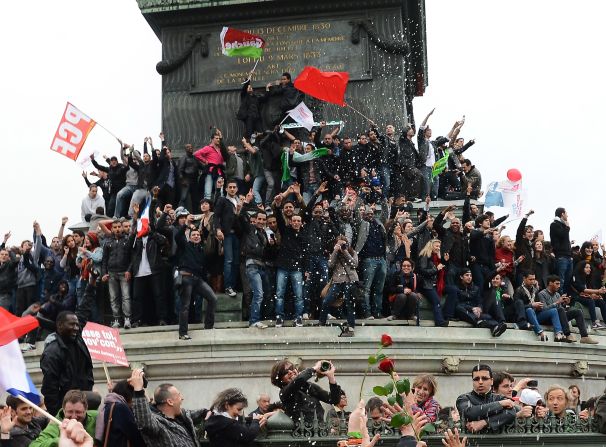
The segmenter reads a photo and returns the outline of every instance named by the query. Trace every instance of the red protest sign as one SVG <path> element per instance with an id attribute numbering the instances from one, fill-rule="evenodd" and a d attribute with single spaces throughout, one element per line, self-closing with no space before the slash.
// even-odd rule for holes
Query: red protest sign
<path id="1" fill-rule="evenodd" d="M 119 330 L 115 329 L 99 324 L 88 322 L 83 330 L 82 335 L 83 339 L 89 350 L 92 359 L 109 363 L 128 367 L 129 364 L 120 340 Z"/>
<path id="2" fill-rule="evenodd" d="M 97 123 L 74 106 L 68 102 L 51 145 L 51 150 L 58 152 L 75 161 L 77 158 L 90 132 Z"/>

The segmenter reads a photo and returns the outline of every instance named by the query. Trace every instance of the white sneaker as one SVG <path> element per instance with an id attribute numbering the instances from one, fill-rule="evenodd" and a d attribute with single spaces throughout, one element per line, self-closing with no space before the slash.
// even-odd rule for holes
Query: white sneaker
<path id="1" fill-rule="evenodd" d="M 260 329 L 264 329 L 268 328 L 268 325 L 264 324 L 264 323 L 260 321 L 251 325 L 250 327 L 254 327 Z"/>
<path id="2" fill-rule="evenodd" d="M 327 314 L 327 319 L 330 320 L 335 320 L 338 319 L 334 316 L 330 314 Z"/>
<path id="3" fill-rule="evenodd" d="M 370 315 L 370 316 L 365 319 L 367 320 L 373 320 L 376 318 L 372 315 Z"/>
<path id="4" fill-rule="evenodd" d="M 112 328 L 120 328 L 120 323 L 118 319 L 114 319 L 111 325 Z"/>
<path id="5" fill-rule="evenodd" d="M 302 319 L 305 320 L 309 320 L 309 315 L 308 313 L 304 313 L 302 316 Z"/>
<path id="6" fill-rule="evenodd" d="M 388 321 L 392 321 L 396 319 L 397 318 L 393 315 L 391 315 L 387 317 L 386 320 Z"/>
<path id="7" fill-rule="evenodd" d="M 124 321 L 124 329 L 130 329 L 131 327 L 131 323 L 129 318 L 125 318 Z"/>

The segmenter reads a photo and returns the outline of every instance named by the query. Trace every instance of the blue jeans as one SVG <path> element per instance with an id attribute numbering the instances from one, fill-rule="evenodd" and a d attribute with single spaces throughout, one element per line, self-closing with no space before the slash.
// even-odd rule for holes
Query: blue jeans
<path id="1" fill-rule="evenodd" d="M 491 273 L 491 269 L 487 266 L 475 262 L 471 264 L 470 269 L 472 273 L 473 283 L 480 289 L 481 293 L 484 289 L 484 284 L 486 280 L 488 275 Z"/>
<path id="2" fill-rule="evenodd" d="M 383 185 L 383 192 L 385 196 L 385 197 L 389 197 L 390 182 L 391 176 L 391 170 L 388 164 L 383 164 L 381 167 L 381 172 L 380 172 L 382 187 Z"/>
<path id="3" fill-rule="evenodd" d="M 254 199 L 256 204 L 262 204 L 264 203 L 263 199 L 261 195 L 262 188 L 266 181 L 264 176 L 255 177 L 255 178 L 253 182 L 253 188 L 252 186 Z"/>
<path id="4" fill-rule="evenodd" d="M 423 198 L 429 194 L 434 201 L 437 197 L 439 186 L 439 176 L 437 176 L 432 179 L 432 172 L 433 168 L 426 166 L 422 170 L 423 178 L 424 182 L 423 187 Z"/>
<path id="5" fill-rule="evenodd" d="M 289 280 L 292 286 L 295 297 L 295 317 L 298 318 L 302 317 L 303 311 L 303 295 L 302 291 L 303 279 L 303 272 L 296 270 L 290 270 L 279 268 L 277 270 L 277 279 L 276 277 L 277 288 L 275 308 L 276 317 L 284 317 L 284 297 Z"/>
<path id="6" fill-rule="evenodd" d="M 230 288 L 235 288 L 237 280 L 237 275 L 239 271 L 240 241 L 234 232 L 225 236 L 223 243 L 224 243 L 224 285 L 225 289 Z"/>
<path id="7" fill-rule="evenodd" d="M 354 328 L 355 326 L 355 302 L 351 292 L 352 284 L 351 282 L 345 282 L 341 283 L 333 283 L 322 303 L 322 305 L 319 320 L 320 324 L 325 324 L 327 319 L 331 304 L 333 303 L 340 294 L 344 294 L 344 299 L 347 315 L 347 322 L 349 327 Z"/>
<path id="8" fill-rule="evenodd" d="M 267 274 L 264 267 L 255 264 L 246 265 L 246 273 L 252 293 L 252 298 L 249 321 L 250 326 L 261 320 L 261 307 L 265 294 L 268 294 L 270 288 Z"/>
<path id="9" fill-rule="evenodd" d="M 109 283 L 108 287 L 109 289 L 110 301 L 113 317 L 115 319 L 119 319 L 122 311 L 125 318 L 131 318 L 131 307 L 130 286 L 129 281 L 126 280 L 125 276 L 125 272 L 109 272 Z"/>
<path id="10" fill-rule="evenodd" d="M 536 313 L 534 309 L 528 308 L 526 310 L 526 314 L 528 321 L 532 324 L 535 334 L 540 334 L 543 330 L 539 323 L 545 323 L 550 321 L 556 334 L 563 332 L 558 313 L 556 308 L 553 308 Z"/>
<path id="11" fill-rule="evenodd" d="M 422 287 L 419 291 L 425 298 L 429 300 L 432 305 L 435 325 L 443 324 L 445 321 L 442 311 L 440 302 L 440 298 L 436 292 L 435 288 L 427 289 Z"/>
<path id="12" fill-rule="evenodd" d="M 320 292 L 328 280 L 328 260 L 321 255 L 310 255 L 307 267 L 305 271 L 310 273 L 309 279 L 306 282 L 303 289 L 304 303 L 304 311 L 308 313 L 311 312 L 315 314 L 316 308 L 320 306 L 320 303 L 311 301 L 315 298 L 319 298 Z"/>
<path id="13" fill-rule="evenodd" d="M 125 185 L 118 193 L 116 199 L 116 204 L 113 218 L 126 217 L 128 210 L 128 204 L 133 194 L 137 188 L 136 185 Z"/>
<path id="14" fill-rule="evenodd" d="M 213 193 L 215 189 L 217 179 L 218 179 L 219 175 L 214 172 L 209 172 L 205 175 L 204 184 L 204 199 L 211 199 Z"/>
<path id="15" fill-rule="evenodd" d="M 316 181 L 316 183 L 307 184 L 303 184 L 304 188 L 302 195 L 305 202 L 306 203 L 308 203 L 315 192 L 318 189 L 319 185 Z"/>
<path id="16" fill-rule="evenodd" d="M 361 281 L 364 285 L 364 301 L 363 306 L 364 317 L 371 316 L 371 302 L 374 307 L 374 311 L 372 311 L 372 315 L 378 318 L 382 316 L 383 289 L 387 272 L 387 263 L 385 258 L 363 258 L 361 264 Z M 372 303 L 370 298 L 372 294 Z"/>
<path id="17" fill-rule="evenodd" d="M 556 257 L 556 273 L 560 278 L 561 285 L 559 291 L 561 294 L 568 293 L 570 286 L 572 278 L 573 268 L 573 262 L 572 258 L 568 257 Z"/>
<path id="18" fill-rule="evenodd" d="M 582 305 L 587 308 L 591 319 L 592 323 L 596 322 L 598 320 L 596 312 L 596 306 L 600 308 L 603 319 L 606 319 L 606 301 L 603 299 L 599 299 L 595 300 L 590 298 L 582 297 L 578 295 L 574 295 L 574 301 L 578 302 Z"/>

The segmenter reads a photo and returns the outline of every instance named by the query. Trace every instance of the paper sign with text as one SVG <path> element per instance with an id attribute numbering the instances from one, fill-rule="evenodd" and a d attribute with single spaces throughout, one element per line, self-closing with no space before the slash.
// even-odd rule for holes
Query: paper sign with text
<path id="1" fill-rule="evenodd" d="M 118 329 L 114 329 L 106 326 L 90 322 L 88 322 L 84 328 L 82 335 L 83 339 L 89 350 L 92 359 L 104 362 L 128 367 L 129 365 L 126 355 L 122 346 Z"/>

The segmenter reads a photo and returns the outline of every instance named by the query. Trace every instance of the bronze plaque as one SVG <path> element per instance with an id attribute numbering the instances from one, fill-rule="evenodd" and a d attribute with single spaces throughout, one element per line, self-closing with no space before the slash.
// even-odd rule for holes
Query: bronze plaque
<path id="1" fill-rule="evenodd" d="M 372 80 L 368 48 L 368 39 L 364 36 L 357 45 L 351 42 L 351 26 L 348 19 L 317 19 L 301 21 L 285 21 L 271 25 L 235 26 L 236 28 L 261 36 L 266 42 L 263 55 L 260 59 L 253 76 L 253 85 L 257 87 L 279 79 L 283 72 L 290 72 L 294 79 L 305 66 L 312 65 L 323 71 L 344 71 L 349 73 L 351 80 Z M 239 57 L 229 57 L 222 54 L 220 45 L 219 34 L 221 27 L 211 29 L 207 28 L 195 31 L 210 34 L 208 39 L 210 51 L 208 58 L 202 57 L 200 52 L 194 52 L 193 79 L 190 93 L 199 93 L 239 89 L 255 64 L 256 59 Z"/>

